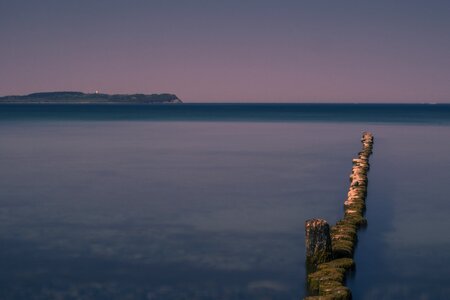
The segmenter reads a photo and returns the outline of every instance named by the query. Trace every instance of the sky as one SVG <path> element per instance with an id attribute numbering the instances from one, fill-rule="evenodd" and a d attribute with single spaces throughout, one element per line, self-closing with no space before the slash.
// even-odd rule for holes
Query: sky
<path id="1" fill-rule="evenodd" d="M 450 1 L 446 0 L 380 0 L 374 1 L 352 0 L 269 1 L 263 0 L 94 0 L 0 0 L 0 95 L 21 94 L 44 91 L 73 91 L 113 93 L 174 93 L 187 102 L 450 102 Z"/>

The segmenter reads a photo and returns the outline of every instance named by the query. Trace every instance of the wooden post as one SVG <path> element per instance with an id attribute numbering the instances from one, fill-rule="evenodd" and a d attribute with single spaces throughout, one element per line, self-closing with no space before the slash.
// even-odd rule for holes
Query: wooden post
<path id="1" fill-rule="evenodd" d="M 305 222 L 306 244 L 306 261 L 308 265 L 312 266 L 316 266 L 321 263 L 322 263 L 332 260 L 332 247 L 330 233 L 330 228 L 328 224 L 325 220 L 321 219 L 310 219 Z"/>
<path id="2" fill-rule="evenodd" d="M 357 158 L 353 159 L 353 165 L 352 172 L 350 176 L 350 187 L 348 192 L 348 196 L 344 203 L 344 218 L 340 220 L 331 229 L 331 240 L 330 237 L 330 228 L 325 220 L 317 219 L 307 220 L 305 225 L 306 231 L 306 252 L 307 270 L 309 274 L 307 275 L 308 287 L 311 294 L 316 296 L 307 296 L 304 300 L 337 299 L 346 300 L 351 299 L 351 292 L 348 288 L 344 286 L 346 272 L 354 267 L 353 254 L 357 239 L 357 231 L 360 226 L 364 226 L 367 222 L 364 216 L 368 180 L 367 176 L 369 168 L 369 158 L 372 153 L 373 143 L 374 138 L 372 134 L 368 132 L 364 132 L 361 140 L 363 147 L 359 153 Z M 312 269 L 311 273 L 308 269 Z"/>

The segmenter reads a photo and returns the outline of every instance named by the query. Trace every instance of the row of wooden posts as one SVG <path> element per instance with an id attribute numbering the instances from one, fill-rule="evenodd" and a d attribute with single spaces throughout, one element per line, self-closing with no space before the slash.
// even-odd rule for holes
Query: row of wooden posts
<path id="1" fill-rule="evenodd" d="M 345 277 L 348 272 L 354 268 L 353 255 L 357 240 L 357 231 L 361 226 L 365 226 L 367 222 L 364 216 L 366 205 L 367 186 L 368 182 L 367 174 L 369 170 L 369 158 L 372 153 L 373 143 L 373 135 L 368 132 L 364 132 L 361 139 L 362 145 L 362 149 L 359 153 L 357 158 L 353 159 L 353 165 L 352 172 L 350 176 L 350 186 L 347 198 L 344 203 L 344 217 L 330 228 L 329 224 L 323 219 L 313 219 L 307 220 L 305 224 L 306 240 L 306 261 L 308 273 L 308 286 L 311 296 L 306 297 L 307 300 L 346 300 L 351 299 L 351 292 L 345 285 Z"/>

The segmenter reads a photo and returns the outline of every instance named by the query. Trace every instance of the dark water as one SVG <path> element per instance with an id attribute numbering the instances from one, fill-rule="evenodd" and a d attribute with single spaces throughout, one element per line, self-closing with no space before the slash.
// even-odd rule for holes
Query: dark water
<path id="1" fill-rule="evenodd" d="M 0 106 L 0 121 L 11 120 L 123 120 L 170 121 L 238 121 L 249 122 L 253 121 L 268 122 L 294 122 L 299 121 L 322 122 L 371 122 L 378 123 L 382 122 L 432 124 L 450 124 L 450 104 L 363 104 L 230 104 L 193 104 L 171 105 L 81 105 L 77 104 L 55 105 L 38 105 L 5 104 Z"/>
<path id="2" fill-rule="evenodd" d="M 304 220 L 313 217 L 322 217 L 333 223 L 342 216 L 342 204 L 346 195 L 352 158 L 360 149 L 359 137 L 362 131 L 371 130 L 376 138 L 370 174 L 367 216 L 370 225 L 360 235 L 356 256 L 357 269 L 348 283 L 357 299 L 448 299 L 450 294 L 450 184 L 450 105 L 199 105 L 174 106 L 1 105 L 0 113 L 0 299 L 299 299 L 305 295 L 304 244 Z"/>

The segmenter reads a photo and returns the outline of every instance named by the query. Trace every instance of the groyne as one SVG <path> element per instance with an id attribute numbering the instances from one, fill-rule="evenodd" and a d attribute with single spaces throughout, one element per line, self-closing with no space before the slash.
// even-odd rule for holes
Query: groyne
<path id="1" fill-rule="evenodd" d="M 360 227 L 366 225 L 367 221 L 364 217 L 366 205 L 367 186 L 368 182 L 367 174 L 369 170 L 369 158 L 372 153 L 373 143 L 374 138 L 372 134 L 368 132 L 364 132 L 361 139 L 362 145 L 362 149 L 359 153 L 357 158 L 353 159 L 353 164 L 352 171 L 350 175 L 350 185 L 347 197 L 344 203 L 344 217 L 338 221 L 335 225 L 330 227 L 326 221 L 322 219 L 310 219 L 305 222 L 306 244 L 306 261 L 308 273 L 307 278 L 308 288 L 310 292 L 311 296 L 306 297 L 305 300 L 346 300 L 351 299 L 351 292 L 345 285 L 345 276 L 355 265 L 353 258 L 354 251 L 357 240 L 357 232 Z"/>

